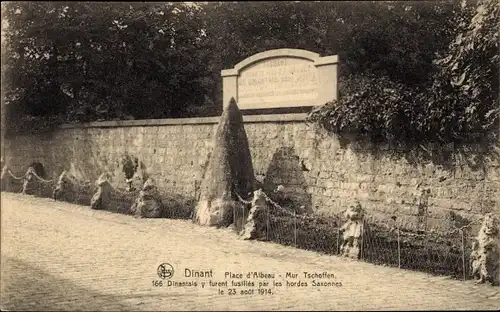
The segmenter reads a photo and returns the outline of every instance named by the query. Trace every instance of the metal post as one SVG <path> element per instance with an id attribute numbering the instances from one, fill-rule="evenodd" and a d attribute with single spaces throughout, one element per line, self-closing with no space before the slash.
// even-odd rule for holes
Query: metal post
<path id="1" fill-rule="evenodd" d="M 197 182 L 195 179 L 194 184 L 194 198 L 198 200 L 197 193 L 198 188 L 197 187 Z"/>
<path id="2" fill-rule="evenodd" d="M 21 193 L 24 195 L 26 194 L 26 191 L 28 187 L 28 182 L 27 178 L 24 178 L 23 183 L 22 189 Z"/>
<path id="3" fill-rule="evenodd" d="M 427 223 L 428 213 L 427 209 L 428 209 L 426 205 L 424 214 L 424 232 L 427 233 Z"/>
<path id="4" fill-rule="evenodd" d="M 266 241 L 269 241 L 269 230 L 270 226 L 269 217 L 269 205 L 265 205 L 267 206 L 266 213 Z"/>
<path id="5" fill-rule="evenodd" d="M 297 220 L 296 213 L 294 210 L 293 214 L 294 222 L 294 245 L 297 249 Z"/>
<path id="6" fill-rule="evenodd" d="M 465 256 L 465 247 L 464 232 L 461 228 L 460 231 L 461 235 L 462 249 L 462 255 L 463 273 L 463 279 L 465 282 L 466 278 L 466 273 Z"/>
<path id="7" fill-rule="evenodd" d="M 237 230 L 236 214 L 236 205 L 233 205 L 233 220 L 234 228 L 237 232 L 238 228 Z"/>
<path id="8" fill-rule="evenodd" d="M 360 257 L 361 261 L 363 259 L 363 255 L 364 247 L 363 249 L 364 243 L 364 223 L 365 221 L 363 217 L 361 227 L 361 240 Z"/>
<path id="9" fill-rule="evenodd" d="M 340 229 L 341 227 L 340 222 L 340 218 L 337 214 L 337 254 L 340 254 L 340 231 L 341 233 Z"/>
<path id="10" fill-rule="evenodd" d="M 401 256 L 400 239 L 400 230 L 398 226 L 397 229 L 397 236 L 398 252 L 398 268 L 401 268 Z"/>

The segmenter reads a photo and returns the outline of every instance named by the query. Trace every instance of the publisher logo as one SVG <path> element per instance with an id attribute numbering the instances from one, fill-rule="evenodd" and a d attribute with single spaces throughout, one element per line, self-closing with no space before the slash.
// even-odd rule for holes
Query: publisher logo
<path id="1" fill-rule="evenodd" d="M 163 263 L 158 266 L 157 271 L 158 276 L 162 279 L 169 279 L 173 276 L 174 272 L 174 270 L 172 266 L 168 263 Z"/>

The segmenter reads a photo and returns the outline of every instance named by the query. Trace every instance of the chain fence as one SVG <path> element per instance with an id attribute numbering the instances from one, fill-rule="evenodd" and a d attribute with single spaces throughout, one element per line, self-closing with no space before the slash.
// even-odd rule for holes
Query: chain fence
<path id="1" fill-rule="evenodd" d="M 391 217 L 384 221 L 368 215 L 363 218 L 361 234 L 359 260 L 375 264 L 428 273 L 435 275 L 445 275 L 456 279 L 467 280 L 472 279 L 470 267 L 470 258 L 472 251 L 472 244 L 475 238 L 480 220 L 473 221 L 464 226 L 447 231 L 435 231 L 429 228 L 424 231 L 407 228 L 399 228 L 397 223 Z M 341 247 L 344 241 L 342 226 L 347 220 L 344 214 L 345 210 L 336 214 L 326 215 L 299 213 L 284 208 L 269 198 L 267 208 L 257 219 L 263 225 L 257 228 L 256 240 L 269 241 L 302 249 L 333 255 L 342 256 Z"/>
<path id="2" fill-rule="evenodd" d="M 25 174 L 14 174 L 9 168 L 4 168 L 4 172 L 2 175 L 2 191 L 31 195 L 36 197 L 49 198 L 56 200 L 57 187 L 59 182 L 57 179 L 47 180 L 37 174 L 31 166 Z M 72 182 L 64 181 L 64 191 L 57 195 L 57 200 L 79 205 L 90 206 L 93 195 L 97 192 L 98 188 L 95 184 L 90 181 L 70 181 Z M 106 209 L 107 211 L 120 213 L 128 215 L 133 215 L 131 208 L 134 203 L 139 196 L 140 189 L 125 189 L 113 188 L 107 199 Z M 179 219 L 190 219 L 195 203 L 193 199 L 187 199 L 175 194 L 162 194 L 162 202 L 164 206 L 169 208 L 164 210 L 162 218 Z"/>
<path id="3" fill-rule="evenodd" d="M 447 231 L 419 230 L 408 228 L 399 228 L 392 219 L 375 221 L 369 217 L 364 219 L 365 229 L 363 233 L 363 251 L 360 259 L 368 262 L 439 275 L 445 275 L 464 280 L 471 279 L 470 270 L 470 256 L 472 252 L 472 243 L 476 232 L 472 231 L 472 227 L 479 224 L 479 219 L 464 226 Z M 391 226 L 391 220 L 394 225 Z"/>
<path id="4" fill-rule="evenodd" d="M 472 279 L 469 262 L 472 251 L 472 243 L 480 220 L 473 221 L 464 226 L 447 231 L 420 230 L 400 228 L 394 219 L 381 220 L 367 214 L 362 220 L 360 260 L 376 264 L 429 273 L 437 275 L 444 275 L 463 280 Z M 344 211 L 331 215 L 310 214 L 282 207 L 267 196 L 268 205 L 253 219 L 258 220 L 256 240 L 273 242 L 302 249 L 333 255 L 341 255 L 341 246 L 343 241 L 342 226 L 347 220 L 344 215 Z M 2 173 L 2 191 L 33 195 L 37 197 L 54 198 L 57 184 L 56 180 L 48 180 L 38 174 L 31 166 L 25 174 L 17 175 L 7 168 Z M 69 185 L 63 198 L 58 199 L 69 203 L 90 206 L 92 195 L 97 189 L 93 183 L 88 182 Z M 114 190 L 109 199 L 109 211 L 132 215 L 130 208 L 139 194 L 139 190 Z M 169 198 L 162 201 L 167 208 L 163 218 L 182 219 L 190 219 L 196 202 Z M 234 222 L 244 226 L 248 215 L 245 211 L 235 210 L 233 217 Z M 251 202 L 243 201 L 248 206 Z"/>
<path id="5" fill-rule="evenodd" d="M 57 195 L 57 200 L 79 205 L 90 206 L 92 197 L 97 190 L 97 186 L 89 181 L 77 183 L 72 183 L 64 182 L 65 191 L 60 194 L 56 194 L 58 181 L 54 179 L 48 180 L 36 173 L 31 166 L 26 173 L 22 175 L 16 175 L 9 168 L 4 168 L 5 173 L 1 173 L 3 177 L 8 175 L 8 179 L 2 178 L 2 191 L 31 195 L 36 197 L 49 198 L 56 200 Z M 108 209 L 109 211 L 127 214 L 131 214 L 130 208 L 139 192 L 134 190 L 130 191 L 125 191 L 117 189 L 110 194 Z"/>
<path id="6" fill-rule="evenodd" d="M 33 168 L 34 167 L 29 167 L 25 174 L 19 175 L 14 174 L 9 168 L 4 168 L 2 174 L 2 190 L 11 192 L 37 196 L 38 197 L 52 197 L 53 188 L 55 184 L 53 180 L 47 180 L 39 176 Z"/>

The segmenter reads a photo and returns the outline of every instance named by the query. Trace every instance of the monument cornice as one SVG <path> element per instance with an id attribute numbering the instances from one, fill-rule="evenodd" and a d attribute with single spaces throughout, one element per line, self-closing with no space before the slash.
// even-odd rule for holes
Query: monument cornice
<path id="1" fill-rule="evenodd" d="M 238 76 L 240 72 L 247 67 L 251 65 L 267 59 L 284 57 L 305 59 L 313 62 L 315 66 L 320 66 L 334 64 L 338 64 L 338 57 L 337 55 L 322 57 L 317 53 L 305 50 L 299 49 L 294 49 L 285 48 L 281 49 L 277 49 L 261 52 L 251 56 L 238 63 L 231 69 L 225 69 L 220 72 L 222 77 Z"/>

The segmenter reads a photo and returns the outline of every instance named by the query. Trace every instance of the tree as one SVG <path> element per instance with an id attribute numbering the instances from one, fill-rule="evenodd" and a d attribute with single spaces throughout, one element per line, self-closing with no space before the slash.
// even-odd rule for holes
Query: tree
<path id="1" fill-rule="evenodd" d="M 500 7 L 497 0 L 484 0 L 479 2 L 472 17 L 465 15 L 460 22 L 459 32 L 451 43 L 446 54 L 435 62 L 440 66 L 440 71 L 436 74 L 434 83 L 429 93 L 428 107 L 434 122 L 440 126 L 435 128 L 442 136 L 449 135 L 456 139 L 473 140 L 480 140 L 484 142 L 494 142 L 498 139 L 499 105 L 499 57 Z M 468 6 L 463 9 L 469 14 Z"/>
<path id="2" fill-rule="evenodd" d="M 496 142 L 498 135 L 498 117 L 499 113 L 498 90 L 498 42 L 500 27 L 498 2 L 489 0 L 484 0 L 477 5 L 476 13 L 472 16 L 468 6 L 463 6 L 455 22 L 459 27 L 454 39 L 430 71 L 432 80 L 421 84 L 401 83 L 388 73 L 382 77 L 372 74 L 351 76 L 342 87 L 343 93 L 337 103 L 329 103 L 312 111 L 309 120 L 317 122 L 325 128 L 338 134 L 358 138 L 367 138 L 376 142 L 384 141 L 403 145 L 429 142 L 448 143 L 480 142 L 488 144 Z"/>
<path id="3" fill-rule="evenodd" d="M 160 118 L 181 116 L 187 112 L 186 108 L 205 104 L 205 93 L 203 82 L 207 69 L 207 55 L 204 51 L 200 33 L 199 8 L 180 3 L 64 3 L 44 2 L 24 3 L 13 2 L 6 5 L 5 14 L 9 22 L 9 28 L 6 34 L 6 47 L 9 52 L 5 67 L 9 82 L 6 94 L 6 101 L 11 119 L 29 116 L 39 117 L 45 120 L 52 118 L 67 121 L 82 121 L 136 118 Z"/>
<path id="4" fill-rule="evenodd" d="M 389 76 L 391 79 L 406 83 L 414 81 L 419 83 L 428 79 L 435 53 L 445 49 L 456 26 L 452 17 L 459 11 L 459 4 L 455 1 L 421 2 L 319 2 L 232 2 L 210 3 L 203 9 L 206 11 L 207 37 L 214 42 L 214 61 L 222 68 L 228 68 L 247 57 L 270 49 L 289 48 L 305 49 L 325 55 L 339 54 L 342 75 L 371 73 Z"/>
<path id="5" fill-rule="evenodd" d="M 4 69 L 9 81 L 5 91 L 5 101 L 11 120 L 21 120 L 13 125 L 35 130 L 34 123 L 77 122 L 101 120 L 158 118 L 217 115 L 221 112 L 222 104 L 220 71 L 256 53 L 275 48 L 294 48 L 310 50 L 324 55 L 339 54 L 341 62 L 341 78 L 356 75 L 384 76 L 395 82 L 416 85 L 425 83 L 431 76 L 433 55 L 447 46 L 449 34 L 456 25 L 451 18 L 457 11 L 458 4 L 454 1 L 433 2 L 209 2 L 205 4 L 166 3 L 18 2 L 6 3 L 3 15 L 10 25 L 5 34 L 7 55 Z"/>

